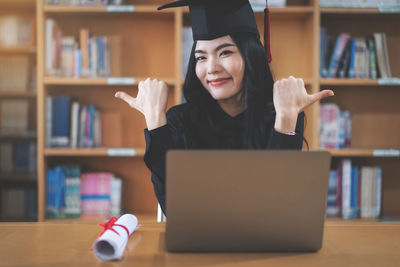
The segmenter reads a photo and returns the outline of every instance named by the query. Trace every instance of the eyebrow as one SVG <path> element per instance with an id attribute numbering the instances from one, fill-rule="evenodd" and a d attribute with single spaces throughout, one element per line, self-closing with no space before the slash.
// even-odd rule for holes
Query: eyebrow
<path id="1" fill-rule="evenodd" d="M 214 50 L 217 51 L 218 51 L 226 47 L 235 46 L 234 44 L 230 43 L 225 43 L 220 45 Z M 205 54 L 206 52 L 202 50 L 195 50 L 195 53 L 200 53 Z"/>

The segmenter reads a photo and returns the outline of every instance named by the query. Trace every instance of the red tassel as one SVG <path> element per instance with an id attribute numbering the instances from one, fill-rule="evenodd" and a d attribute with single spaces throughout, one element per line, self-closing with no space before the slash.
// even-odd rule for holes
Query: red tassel
<path id="1" fill-rule="evenodd" d="M 265 14 L 264 19 L 264 45 L 268 61 L 269 64 L 272 60 L 271 50 L 270 45 L 270 26 L 269 9 L 267 6 L 264 11 Z"/>

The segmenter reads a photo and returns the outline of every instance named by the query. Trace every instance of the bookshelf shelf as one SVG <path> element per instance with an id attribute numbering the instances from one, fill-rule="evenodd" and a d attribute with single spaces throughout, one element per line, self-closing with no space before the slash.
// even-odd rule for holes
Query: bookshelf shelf
<path id="1" fill-rule="evenodd" d="M 141 81 L 146 79 L 146 77 L 121 77 L 99 78 L 74 78 L 52 77 L 44 77 L 44 85 L 66 85 L 70 86 L 91 85 L 114 86 L 136 86 Z M 175 82 L 175 78 L 160 78 L 158 79 L 166 81 L 169 85 L 173 85 Z"/>
<path id="2" fill-rule="evenodd" d="M 36 139 L 37 137 L 37 136 L 36 132 L 16 132 L 0 131 L 0 139 Z"/>
<path id="3" fill-rule="evenodd" d="M 327 149 L 326 151 L 330 152 L 334 157 L 400 157 L 400 150 L 396 149 Z"/>
<path id="4" fill-rule="evenodd" d="M 393 12 L 389 12 L 389 10 L 383 11 L 382 11 L 377 8 L 321 8 L 320 10 L 321 14 L 348 14 L 352 15 L 357 14 L 380 14 L 385 15 L 392 14 L 392 15 L 400 12 L 400 10 L 397 10 L 397 12 L 391 11 Z"/>
<path id="5" fill-rule="evenodd" d="M 333 79 L 320 79 L 320 85 L 328 85 L 347 86 L 365 86 L 378 85 L 378 80 L 376 79 L 344 79 L 346 78 L 341 79 L 337 79 L 331 78 Z"/>
<path id="6" fill-rule="evenodd" d="M 50 5 L 46 5 L 42 8 L 44 12 L 49 14 L 54 13 L 162 13 L 171 13 L 176 12 L 172 9 L 167 9 L 160 12 L 157 11 L 157 5 L 134 5 L 112 6 L 71 6 Z"/>
<path id="7" fill-rule="evenodd" d="M 1 47 L 0 45 L 0 54 L 35 54 L 36 52 L 36 47 L 32 46 L 27 46 L 9 47 Z"/>
<path id="8" fill-rule="evenodd" d="M 57 157 L 143 157 L 145 150 L 144 148 L 80 148 L 76 149 L 64 148 L 46 148 L 44 151 L 44 155 L 50 157 L 50 156 Z"/>
<path id="9" fill-rule="evenodd" d="M 36 96 L 36 92 L 28 91 L 19 91 L 21 92 L 15 91 L 0 91 L 0 97 L 3 98 L 35 98 Z"/>

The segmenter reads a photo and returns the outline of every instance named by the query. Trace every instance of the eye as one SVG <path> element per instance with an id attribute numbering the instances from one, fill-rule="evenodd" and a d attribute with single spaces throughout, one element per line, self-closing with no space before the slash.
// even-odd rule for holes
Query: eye
<path id="1" fill-rule="evenodd" d="M 220 56 L 225 56 L 233 53 L 233 52 L 229 50 L 225 50 L 221 52 Z"/>
<path id="2" fill-rule="evenodd" d="M 196 62 L 205 60 L 206 58 L 203 56 L 197 56 L 199 57 L 195 57 L 195 60 Z"/>

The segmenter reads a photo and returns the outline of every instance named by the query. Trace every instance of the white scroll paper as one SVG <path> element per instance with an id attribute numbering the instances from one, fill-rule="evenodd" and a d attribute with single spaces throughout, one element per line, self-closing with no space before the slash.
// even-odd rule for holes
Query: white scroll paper
<path id="1" fill-rule="evenodd" d="M 120 259 L 121 258 L 127 244 L 128 239 L 131 234 L 136 230 L 138 223 L 136 216 L 129 214 L 125 214 L 118 219 L 112 227 L 116 232 L 109 229 L 104 232 L 96 241 L 94 245 L 93 250 L 96 256 L 100 259 L 105 261 L 112 260 Z M 127 228 L 125 229 L 122 227 L 115 224 L 123 225 Z M 129 235 L 126 230 L 127 229 L 129 231 Z"/>

